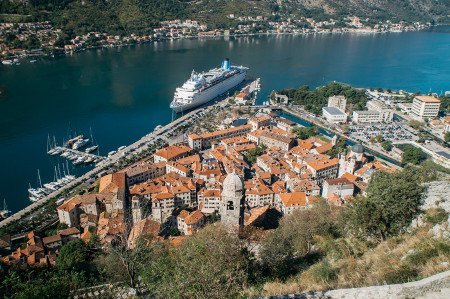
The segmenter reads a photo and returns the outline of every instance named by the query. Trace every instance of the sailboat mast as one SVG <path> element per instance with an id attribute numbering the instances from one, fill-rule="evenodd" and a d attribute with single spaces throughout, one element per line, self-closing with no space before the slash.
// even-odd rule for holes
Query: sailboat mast
<path id="1" fill-rule="evenodd" d="M 40 174 L 39 168 L 37 171 L 38 173 L 38 184 L 40 188 L 42 188 L 42 184 Z"/>
<path id="2" fill-rule="evenodd" d="M 47 153 L 50 149 L 49 148 L 50 141 L 50 137 L 48 133 L 47 140 Z"/>

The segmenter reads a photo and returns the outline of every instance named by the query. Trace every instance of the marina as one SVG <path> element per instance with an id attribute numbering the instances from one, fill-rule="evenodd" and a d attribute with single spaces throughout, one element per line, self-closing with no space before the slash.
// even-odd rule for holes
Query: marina
<path id="1" fill-rule="evenodd" d="M 90 138 L 85 138 L 84 135 L 79 135 L 64 142 L 63 141 L 63 146 L 58 146 L 54 136 L 52 141 L 49 135 L 47 141 L 47 153 L 50 155 L 55 156 L 57 155 L 70 161 L 75 165 L 86 164 L 98 163 L 102 161 L 105 157 L 92 153 L 96 151 L 98 154 L 99 145 L 93 145 L 89 147 L 85 147 L 93 142 L 92 133 Z"/>
<path id="2" fill-rule="evenodd" d="M 28 190 L 29 198 L 30 201 L 35 202 L 41 199 L 54 192 L 59 190 L 77 178 L 69 172 L 69 166 L 66 160 L 66 165 L 62 164 L 62 167 L 60 167 L 60 164 L 54 167 L 54 180 L 51 182 L 42 184 L 41 176 L 39 168 L 37 171 L 37 188 L 32 188 L 30 183 Z"/>

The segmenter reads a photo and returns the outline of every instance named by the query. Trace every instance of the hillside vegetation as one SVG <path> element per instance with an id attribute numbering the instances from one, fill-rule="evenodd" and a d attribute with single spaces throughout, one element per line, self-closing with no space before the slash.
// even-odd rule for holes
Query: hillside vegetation
<path id="1" fill-rule="evenodd" d="M 177 0 L 82 0 L 66 0 L 62 1 L 48 0 L 0 0 L 0 14 L 17 14 L 26 16 L 26 20 L 50 20 L 57 26 L 67 31 L 73 30 L 77 33 L 84 33 L 88 31 L 100 31 L 114 33 L 144 32 L 149 28 L 157 25 L 159 21 L 177 18 L 185 19 L 190 18 L 206 22 L 210 28 L 228 28 L 236 24 L 236 20 L 226 17 L 231 14 L 238 16 L 265 16 L 273 20 L 303 17 L 312 17 L 316 20 L 327 20 L 331 18 L 339 20 L 347 16 L 358 16 L 364 19 L 369 18 L 368 23 L 385 20 L 415 22 L 413 21 L 447 22 L 450 14 L 450 2 L 446 0 L 376 0 L 369 1 L 359 0 L 287 0 L 283 1 L 269 0 L 203 0 L 199 1 Z"/>

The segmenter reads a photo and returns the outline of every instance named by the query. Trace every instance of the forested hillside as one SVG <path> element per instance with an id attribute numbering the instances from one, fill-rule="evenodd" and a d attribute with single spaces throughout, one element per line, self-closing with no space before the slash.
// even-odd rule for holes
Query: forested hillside
<path id="1" fill-rule="evenodd" d="M 275 20 L 301 16 L 312 17 L 317 20 L 340 19 L 352 15 L 371 19 L 367 22 L 375 22 L 380 20 L 438 22 L 448 22 L 450 11 L 450 0 L 444 0 L 306 0 L 204 0 L 198 1 L 176 0 L 42 0 L 0 0 L 0 18 L 4 20 L 12 14 L 19 14 L 30 20 L 50 20 L 57 26 L 66 30 L 72 30 L 79 33 L 95 30 L 113 33 L 142 32 L 156 25 L 161 21 L 176 18 L 190 18 L 206 22 L 210 28 L 227 28 L 233 25 L 236 21 L 227 17 L 231 14 L 238 16 L 265 16 Z"/>

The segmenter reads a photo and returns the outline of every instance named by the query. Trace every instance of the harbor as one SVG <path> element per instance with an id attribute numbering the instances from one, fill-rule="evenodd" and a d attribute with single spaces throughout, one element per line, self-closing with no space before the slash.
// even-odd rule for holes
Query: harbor
<path id="1" fill-rule="evenodd" d="M 29 185 L 28 192 L 30 201 L 33 202 L 39 201 L 41 199 L 54 192 L 58 191 L 71 182 L 77 178 L 73 175 L 71 175 L 69 170 L 69 166 L 66 162 L 66 166 L 63 163 L 61 168 L 59 164 L 54 168 L 54 181 L 46 183 L 42 183 L 42 181 L 39 169 L 37 171 L 37 188 L 32 188 L 30 183 Z"/>
<path id="2" fill-rule="evenodd" d="M 11 171 L 1 182 L 1 199 L 6 198 L 9 209 L 15 212 L 29 205 L 27 189 L 28 183 L 36 181 L 36 169 L 40 169 L 43 182 L 52 182 L 54 165 L 61 162 L 60 155 L 47 155 L 45 141 L 49 133 L 58 137 L 58 145 L 62 146 L 61 137 L 68 136 L 68 127 L 88 135 L 91 126 L 100 147 L 100 155 L 105 157 L 120 146 L 130 144 L 160 124 L 168 123 L 173 115 L 169 105 L 176 87 L 186 80 L 192 69 L 207 70 L 228 56 L 237 63 L 250 67 L 249 76 L 260 77 L 263 84 L 258 102 L 265 100 L 271 91 L 306 84 L 313 87 L 335 80 L 359 86 L 428 91 L 448 90 L 448 64 L 444 63 L 445 52 L 436 53 L 432 62 L 442 66 L 442 80 L 436 80 L 434 73 L 427 73 L 428 57 L 418 50 L 419 45 L 432 49 L 446 49 L 449 40 L 442 34 L 416 32 L 391 35 L 353 36 L 349 34 L 315 37 L 253 37 L 230 40 L 205 40 L 204 44 L 196 40 L 181 40 L 160 43 L 156 46 L 144 45 L 116 50 L 91 51 L 62 59 L 43 59 L 43 63 L 23 63 L 18 68 L 2 66 L 0 103 L 2 112 L 0 142 L 1 162 Z M 385 45 L 395 48 L 399 44 L 403 45 L 411 39 L 415 40 L 414 50 L 391 57 L 384 57 Z M 95 167 L 95 163 L 75 165 L 69 160 L 70 173 L 78 177 Z M 367 74 L 366 61 L 368 50 L 383 55 L 371 62 L 371 72 Z M 349 57 L 345 51 L 351 41 L 357 54 Z M 291 46 L 298 51 L 295 57 L 280 50 Z M 394 72 L 388 67 L 394 60 L 400 67 Z M 343 72 L 341 61 L 350 61 Z M 328 66 L 326 70 L 320 71 L 319 62 Z M 273 57 L 275 48 L 279 50 L 277 60 Z M 235 54 L 230 54 L 232 46 Z M 411 68 L 419 70 L 411 73 Z M 25 89 L 23 82 L 28 82 Z M 61 75 L 55 77 L 55 72 Z"/>

